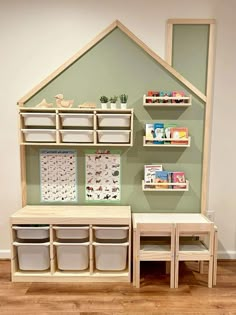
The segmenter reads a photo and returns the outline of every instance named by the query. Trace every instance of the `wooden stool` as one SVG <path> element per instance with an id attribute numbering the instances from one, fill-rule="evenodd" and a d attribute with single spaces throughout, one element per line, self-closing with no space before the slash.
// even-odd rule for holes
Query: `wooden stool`
<path id="1" fill-rule="evenodd" d="M 140 288 L 140 261 L 165 261 L 170 262 L 170 287 L 174 289 L 174 269 L 175 235 L 175 225 L 170 223 L 138 223 L 136 228 L 136 232 L 134 235 L 134 247 L 133 245 L 134 253 L 134 281 L 136 288 Z M 147 241 L 143 242 L 141 238 L 143 236 L 150 236 L 155 237 L 155 242 L 149 242 Z M 160 237 L 165 237 L 169 237 L 167 241 L 160 240 Z"/>

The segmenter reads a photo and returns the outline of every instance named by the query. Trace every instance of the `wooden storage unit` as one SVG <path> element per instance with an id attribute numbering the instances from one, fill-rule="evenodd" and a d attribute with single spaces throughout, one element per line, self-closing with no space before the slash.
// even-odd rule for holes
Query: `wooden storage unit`
<path id="1" fill-rule="evenodd" d="M 130 206 L 27 206 L 14 213 L 10 219 L 10 224 L 12 239 L 12 253 L 11 257 L 12 281 L 17 282 L 90 282 L 131 282 L 131 211 Z M 27 270 L 27 263 L 25 263 L 26 268 L 20 271 L 17 246 L 47 246 L 49 250 L 49 268 L 47 268 L 47 262 L 42 264 L 42 268 L 37 266 L 38 270 Z M 32 233 L 32 239 L 29 238 L 29 233 L 21 234 L 21 238 L 17 235 L 17 231 L 23 229 L 35 229 L 29 225 L 37 224 L 36 231 L 41 228 L 37 225 L 49 226 L 49 239 L 34 239 L 35 235 L 40 238 L 37 233 Z M 120 263 L 110 267 L 106 271 L 106 258 L 114 255 L 120 259 Z M 107 248 L 98 254 L 102 256 L 103 261 L 96 261 L 96 247 Z M 58 247 L 61 246 L 61 252 L 63 256 L 58 257 Z M 77 264 L 71 262 L 74 256 L 77 260 Z M 109 234 L 109 230 L 114 230 L 115 233 Z M 95 231 L 100 231 L 96 238 Z M 72 246 L 76 250 L 69 251 Z M 28 251 L 22 255 L 31 254 Z M 42 231 L 47 228 L 42 226 Z M 80 253 L 80 247 L 84 249 Z M 26 262 L 28 257 L 24 256 Z M 43 251 L 41 255 L 46 255 Z M 63 253 L 63 245 L 65 249 Z M 99 268 L 95 268 L 97 264 Z M 78 270 L 70 270 L 74 268 Z M 61 259 L 59 264 L 58 259 Z"/>
<path id="2" fill-rule="evenodd" d="M 20 123 L 20 145 L 49 145 L 70 146 L 74 145 L 87 146 L 102 146 L 106 145 L 115 146 L 133 146 L 133 109 L 117 109 L 113 110 L 109 109 L 91 109 L 69 108 L 70 109 L 54 108 L 45 109 L 39 108 L 35 108 L 19 107 Z"/>

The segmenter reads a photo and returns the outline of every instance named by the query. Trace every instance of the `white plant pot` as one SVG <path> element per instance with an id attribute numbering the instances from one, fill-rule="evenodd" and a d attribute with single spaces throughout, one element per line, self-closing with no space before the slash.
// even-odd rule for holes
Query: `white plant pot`
<path id="1" fill-rule="evenodd" d="M 116 103 L 110 103 L 111 107 L 111 109 L 116 109 Z"/>
<path id="2" fill-rule="evenodd" d="M 127 109 L 127 103 L 121 103 L 121 109 Z"/>
<path id="3" fill-rule="evenodd" d="M 108 107 L 107 108 L 107 103 L 101 103 L 101 108 L 103 109 L 107 109 Z"/>

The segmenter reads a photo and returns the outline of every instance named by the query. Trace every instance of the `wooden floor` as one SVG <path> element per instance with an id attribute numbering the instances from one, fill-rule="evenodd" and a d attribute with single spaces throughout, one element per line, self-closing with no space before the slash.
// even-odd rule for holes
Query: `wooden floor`
<path id="1" fill-rule="evenodd" d="M 59 315 L 70 314 L 91 314 L 98 315 L 105 314 L 110 315 L 114 314 L 142 315 L 140 314 L 159 315 L 182 315 L 189 314 L 193 315 L 202 314 L 212 315 L 225 314 L 236 314 L 236 261 L 220 261 L 218 265 L 218 271 L 217 286 L 212 289 L 207 289 L 207 275 L 195 272 L 197 266 L 194 262 L 188 265 L 182 264 L 180 270 L 180 281 L 178 289 L 169 289 L 169 278 L 164 273 L 164 265 L 160 263 L 147 262 L 141 264 L 141 289 L 136 289 L 130 284 L 101 284 L 95 283 L 91 284 L 61 283 L 12 283 L 10 280 L 10 265 L 9 261 L 0 261 L 0 315 L 21 315 L 55 314 Z"/>

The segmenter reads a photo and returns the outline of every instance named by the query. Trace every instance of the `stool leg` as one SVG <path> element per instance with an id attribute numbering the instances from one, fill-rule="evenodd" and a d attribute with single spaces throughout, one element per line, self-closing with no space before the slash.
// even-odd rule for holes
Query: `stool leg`
<path id="1" fill-rule="evenodd" d="M 208 276 L 208 287 L 211 288 L 212 288 L 213 278 L 213 256 L 211 256 L 209 261 Z"/>
<path id="2" fill-rule="evenodd" d="M 170 263 L 170 288 L 175 288 L 175 262 L 173 258 Z"/>
<path id="3" fill-rule="evenodd" d="M 214 251 L 213 255 L 214 259 L 213 274 L 213 285 L 216 285 L 217 273 L 217 258 L 218 242 L 218 234 L 217 230 L 215 230 L 214 241 Z"/>
<path id="4" fill-rule="evenodd" d="M 136 269 L 135 267 L 136 271 L 136 275 L 135 279 L 136 277 L 135 282 L 136 288 L 140 288 L 140 264 L 139 257 L 137 257 L 136 260 Z"/>
<path id="5" fill-rule="evenodd" d="M 177 288 L 178 288 L 179 269 L 179 262 L 177 258 L 175 260 L 175 266 L 174 279 L 175 279 L 174 283 L 174 287 Z"/>
<path id="6" fill-rule="evenodd" d="M 170 274 L 171 264 L 171 262 L 170 261 L 166 261 L 166 274 Z"/>

